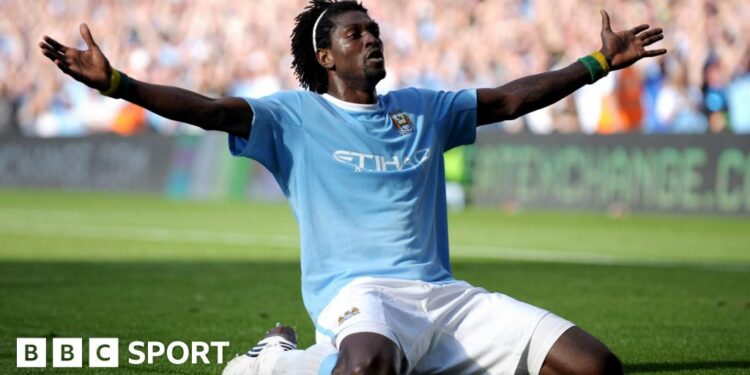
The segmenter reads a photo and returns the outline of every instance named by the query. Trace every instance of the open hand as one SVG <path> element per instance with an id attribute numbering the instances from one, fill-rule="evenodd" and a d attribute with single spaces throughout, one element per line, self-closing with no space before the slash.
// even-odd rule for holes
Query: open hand
<path id="1" fill-rule="evenodd" d="M 42 53 L 56 64 L 58 68 L 75 79 L 90 87 L 101 91 L 105 91 L 109 88 L 110 82 L 111 67 L 107 59 L 94 41 L 90 31 L 86 24 L 80 24 L 80 33 L 87 45 L 88 49 L 84 51 L 79 50 L 65 46 L 48 36 L 44 36 L 43 41 L 39 43 Z"/>
<path id="2" fill-rule="evenodd" d="M 647 50 L 644 48 L 663 39 L 663 30 L 660 28 L 650 29 L 650 26 L 646 24 L 639 25 L 629 30 L 621 31 L 616 33 L 611 29 L 609 16 L 607 12 L 602 9 L 602 28 L 601 32 L 602 46 L 600 51 L 609 61 L 611 70 L 621 69 L 629 66 L 644 57 L 652 57 L 662 55 L 666 53 L 666 49 Z"/>

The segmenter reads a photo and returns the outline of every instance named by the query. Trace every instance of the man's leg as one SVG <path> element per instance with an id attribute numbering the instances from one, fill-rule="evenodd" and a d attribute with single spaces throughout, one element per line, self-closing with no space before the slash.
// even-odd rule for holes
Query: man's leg
<path id="1" fill-rule="evenodd" d="M 403 356 L 397 344 L 385 336 L 374 333 L 365 332 L 348 335 L 342 340 L 340 346 L 338 360 L 332 374 L 337 375 L 364 374 L 371 375 L 393 375 L 400 374 L 402 370 L 402 362 Z"/>
<path id="2" fill-rule="evenodd" d="M 623 374 L 623 367 L 619 360 L 604 344 L 583 330 L 574 326 L 564 332 L 553 345 L 545 359 L 540 372 L 541 375 L 552 375 L 575 374 L 579 375 L 600 374 L 614 375 Z"/>

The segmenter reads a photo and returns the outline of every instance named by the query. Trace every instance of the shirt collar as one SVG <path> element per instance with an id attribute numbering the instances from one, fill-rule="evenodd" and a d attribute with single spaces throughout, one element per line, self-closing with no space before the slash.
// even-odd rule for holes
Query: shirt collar
<path id="1" fill-rule="evenodd" d="M 352 112 L 374 112 L 378 110 L 379 103 L 368 104 L 364 104 L 354 103 L 343 101 L 326 93 L 321 95 L 323 98 L 332 104 L 344 110 Z"/>

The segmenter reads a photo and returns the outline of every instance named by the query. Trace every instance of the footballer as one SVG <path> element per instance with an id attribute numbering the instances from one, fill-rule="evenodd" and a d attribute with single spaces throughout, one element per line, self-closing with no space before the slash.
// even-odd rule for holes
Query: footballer
<path id="1" fill-rule="evenodd" d="M 607 13 L 602 11 L 601 48 L 564 68 L 515 80 L 498 87 L 459 90 L 450 92 L 408 88 L 378 95 L 375 87 L 387 74 L 379 27 L 362 4 L 354 1 L 313 0 L 297 17 L 291 40 L 294 71 L 303 90 L 283 92 L 259 99 L 228 97 L 215 99 L 175 87 L 156 85 L 136 80 L 112 67 L 84 23 L 79 29 L 88 49 L 72 49 L 46 36 L 39 45 L 43 54 L 66 74 L 107 96 L 127 100 L 162 116 L 206 129 L 228 132 L 228 148 L 233 155 L 255 159 L 270 171 L 287 197 L 300 228 L 303 302 L 316 328 L 316 344 L 305 350 L 297 349 L 294 330 L 283 326 L 274 327 L 256 346 L 227 364 L 224 374 L 619 374 L 624 371 L 619 360 L 605 345 L 568 320 L 500 293 L 490 292 L 452 277 L 449 255 L 443 153 L 455 147 L 474 143 L 478 126 L 513 119 L 556 102 L 580 88 L 641 59 L 666 54 L 664 49 L 645 49 L 663 38 L 662 29 L 643 25 L 614 33 Z"/>

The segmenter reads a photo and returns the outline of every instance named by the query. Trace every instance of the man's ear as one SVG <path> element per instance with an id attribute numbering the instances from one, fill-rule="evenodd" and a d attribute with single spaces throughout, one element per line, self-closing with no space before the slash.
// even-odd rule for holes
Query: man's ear
<path id="1" fill-rule="evenodd" d="M 317 52 L 317 56 L 318 62 L 327 70 L 332 70 L 335 66 L 333 56 L 330 49 L 321 48 Z"/>

